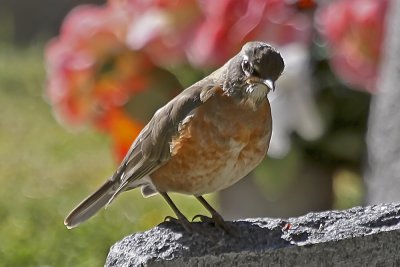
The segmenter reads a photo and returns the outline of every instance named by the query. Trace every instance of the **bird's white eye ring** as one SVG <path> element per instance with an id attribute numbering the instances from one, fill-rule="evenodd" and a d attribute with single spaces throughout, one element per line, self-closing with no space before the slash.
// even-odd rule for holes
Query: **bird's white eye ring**
<path id="1" fill-rule="evenodd" d="M 252 64 L 246 59 L 243 60 L 241 65 L 242 69 L 246 75 L 250 75 L 252 72 L 252 68 L 253 70 Z"/>

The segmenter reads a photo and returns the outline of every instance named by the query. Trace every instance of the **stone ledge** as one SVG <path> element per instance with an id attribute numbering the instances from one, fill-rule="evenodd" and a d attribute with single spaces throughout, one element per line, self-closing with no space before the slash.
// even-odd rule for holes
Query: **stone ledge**
<path id="1" fill-rule="evenodd" d="M 343 211 L 331 211 L 316 213 L 311 213 L 297 218 L 281 219 L 273 219 L 265 218 L 240 220 L 229 223 L 239 232 L 239 237 L 231 237 L 220 230 L 207 223 L 196 223 L 196 227 L 204 234 L 191 234 L 185 233 L 179 224 L 172 222 L 165 222 L 150 230 L 128 236 L 111 247 L 105 266 L 111 267 L 120 266 L 278 266 L 400 266 L 400 204 L 383 204 L 367 207 L 358 207 Z"/>

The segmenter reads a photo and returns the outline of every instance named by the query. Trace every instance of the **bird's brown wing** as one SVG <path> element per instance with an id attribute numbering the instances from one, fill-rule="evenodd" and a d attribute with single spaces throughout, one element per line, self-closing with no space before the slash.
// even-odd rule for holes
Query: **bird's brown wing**
<path id="1" fill-rule="evenodd" d="M 129 185 L 133 182 L 150 174 L 165 163 L 171 157 L 170 148 L 170 144 L 174 136 L 178 134 L 178 128 L 180 123 L 196 108 L 212 96 L 219 87 L 218 85 L 203 80 L 185 90 L 162 108 L 158 110 L 150 121 L 141 132 L 127 154 L 117 171 L 111 179 L 116 181 L 119 178 L 119 186 L 110 200 L 109 203 L 121 192 L 125 191 Z M 202 85 L 207 83 L 207 87 Z"/>
<path id="2" fill-rule="evenodd" d="M 205 79 L 188 88 L 181 93 L 167 104 L 156 112 L 151 120 L 143 129 L 133 144 L 117 170 L 112 177 L 107 180 L 99 189 L 85 199 L 74 209 L 70 213 L 65 219 L 64 224 L 69 228 L 75 227 L 93 216 L 101 208 L 109 204 L 120 193 L 126 190 L 133 189 L 132 185 L 136 181 L 150 174 L 165 163 L 171 157 L 170 150 L 170 143 L 174 136 L 178 134 L 178 128 L 180 123 L 184 120 L 186 116 L 212 96 L 215 91 L 220 88 L 217 84 Z"/>

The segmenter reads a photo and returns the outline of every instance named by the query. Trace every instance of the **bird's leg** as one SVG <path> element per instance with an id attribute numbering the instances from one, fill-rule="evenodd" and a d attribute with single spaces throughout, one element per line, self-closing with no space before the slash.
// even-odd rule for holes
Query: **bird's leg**
<path id="1" fill-rule="evenodd" d="M 220 227 L 228 233 L 231 234 L 235 234 L 231 228 L 227 224 L 222 217 L 202 196 L 195 196 L 198 201 L 209 211 L 212 217 L 210 218 L 206 216 L 202 215 L 198 215 L 194 216 L 192 220 L 199 218 L 203 221 L 207 221 L 211 219 L 214 223 L 215 225 Z"/>
<path id="2" fill-rule="evenodd" d="M 163 197 L 174 212 L 176 215 L 178 219 L 172 218 L 174 217 L 168 216 L 164 219 L 167 220 L 175 220 L 179 222 L 185 229 L 186 231 L 191 232 L 192 232 L 192 227 L 191 229 L 190 223 L 186 217 L 184 216 L 173 202 L 171 198 L 169 197 L 167 193 L 163 192 L 159 192 L 162 197 Z"/>

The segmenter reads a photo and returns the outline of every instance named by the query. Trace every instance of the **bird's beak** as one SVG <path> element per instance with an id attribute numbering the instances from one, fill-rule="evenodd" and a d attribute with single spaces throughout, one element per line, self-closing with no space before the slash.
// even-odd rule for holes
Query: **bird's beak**
<path id="1" fill-rule="evenodd" d="M 262 81 L 264 82 L 263 83 L 271 90 L 274 91 L 275 89 L 275 84 L 272 80 L 266 79 Z"/>

